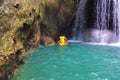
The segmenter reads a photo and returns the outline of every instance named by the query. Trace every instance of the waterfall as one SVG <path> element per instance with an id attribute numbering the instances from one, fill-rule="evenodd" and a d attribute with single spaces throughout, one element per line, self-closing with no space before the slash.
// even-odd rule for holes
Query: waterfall
<path id="1" fill-rule="evenodd" d="M 85 12 L 86 4 L 87 0 L 80 0 L 77 12 L 76 13 L 76 17 L 75 24 L 73 30 L 73 39 L 76 40 L 81 39 L 82 34 L 83 30 L 83 26 L 84 27 L 86 22 L 85 17 Z"/>
<path id="2" fill-rule="evenodd" d="M 90 41 L 95 42 L 105 42 L 110 43 L 119 41 L 120 43 L 120 0 L 93 0 L 93 7 L 90 7 L 87 5 L 92 3 L 92 2 L 88 2 L 91 0 L 81 0 L 79 4 L 78 10 L 77 10 L 76 14 L 76 18 L 73 30 L 73 39 L 76 40 L 82 40 L 92 42 Z M 93 11 L 92 13 L 88 12 L 90 11 L 91 8 Z M 90 17 L 89 19 L 87 16 L 87 15 L 90 15 L 89 18 Z M 91 15 L 89 14 L 93 14 Z"/>
<path id="3" fill-rule="evenodd" d="M 106 8 L 107 5 L 106 5 L 107 2 L 106 2 L 107 0 L 105 1 L 105 0 L 96 0 L 95 4 L 96 3 L 96 5 L 95 5 L 95 11 L 96 11 L 96 22 L 95 22 L 95 27 L 97 27 L 97 29 L 100 29 L 101 30 L 101 29 L 105 29 L 106 27 L 105 26 L 107 26 L 107 21 L 106 21 L 106 13 L 109 16 L 107 18 L 108 18 L 108 20 L 109 20 L 110 17 L 110 2 L 108 2 L 108 9 Z M 108 23 L 110 22 L 108 21 Z M 104 4 L 103 1 L 104 1 Z M 107 11 L 107 10 L 109 10 Z M 107 10 L 106 9 L 107 9 Z"/>
<path id="4" fill-rule="evenodd" d="M 119 37 L 118 38 L 120 43 L 120 0 L 118 0 L 118 27 L 119 33 L 118 31 L 119 34 L 118 35 Z"/>

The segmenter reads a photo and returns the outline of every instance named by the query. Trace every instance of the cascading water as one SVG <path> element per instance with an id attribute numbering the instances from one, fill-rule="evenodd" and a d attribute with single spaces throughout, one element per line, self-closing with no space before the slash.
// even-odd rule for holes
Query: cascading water
<path id="1" fill-rule="evenodd" d="M 120 42 L 120 0 L 118 0 L 118 27 L 119 33 L 118 31 L 119 34 L 118 40 L 119 39 L 118 41 Z"/>
<path id="2" fill-rule="evenodd" d="M 75 24 L 73 30 L 73 39 L 75 40 L 79 40 L 91 42 L 95 42 L 112 43 L 117 42 L 119 41 L 120 43 L 120 0 L 93 0 L 93 4 L 92 7 L 90 7 L 87 5 L 92 3 L 88 1 L 90 0 L 81 0 L 79 4 L 78 11 L 77 9 Z M 88 12 L 91 11 L 88 9 L 92 9 L 92 13 Z M 87 15 L 88 15 L 90 15 L 89 17 L 91 18 L 88 19 Z M 91 15 L 89 14 L 93 14 Z M 89 25 L 90 24 L 92 25 Z"/>
<path id="3" fill-rule="evenodd" d="M 83 38 L 81 37 L 83 32 L 83 30 L 82 30 L 85 25 L 86 22 L 85 17 L 85 11 L 87 0 L 81 0 L 79 3 L 78 9 L 76 13 L 76 17 L 75 24 L 73 30 L 73 39 L 76 40 Z"/>

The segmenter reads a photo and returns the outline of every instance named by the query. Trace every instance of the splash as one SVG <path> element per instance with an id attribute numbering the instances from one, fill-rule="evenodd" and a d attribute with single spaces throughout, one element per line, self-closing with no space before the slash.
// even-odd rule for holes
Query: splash
<path id="1" fill-rule="evenodd" d="M 79 4 L 79 5 L 78 9 L 76 13 L 76 17 L 75 24 L 73 30 L 73 38 L 71 39 L 76 40 L 77 40 L 89 42 L 93 42 L 102 43 L 100 42 L 109 43 L 115 43 L 120 42 L 120 0 L 94 0 L 93 2 L 94 4 L 92 6 L 94 7 L 90 7 L 87 5 L 92 3 L 91 1 L 91 3 L 88 1 L 90 0 L 81 0 Z M 95 32 L 97 31 L 101 33 L 97 34 L 96 34 L 93 32 L 90 31 L 95 31 Z M 93 16 L 89 16 L 90 18 L 87 17 L 88 13 L 93 14 L 91 15 Z M 94 11 L 91 13 L 90 12 L 89 13 L 90 9 Z M 96 39 L 97 37 L 97 41 L 95 41 Z M 92 25 L 89 25 L 87 24 L 91 24 Z M 91 21 L 89 21 L 90 19 Z M 92 21 L 92 23 L 90 22 Z"/>

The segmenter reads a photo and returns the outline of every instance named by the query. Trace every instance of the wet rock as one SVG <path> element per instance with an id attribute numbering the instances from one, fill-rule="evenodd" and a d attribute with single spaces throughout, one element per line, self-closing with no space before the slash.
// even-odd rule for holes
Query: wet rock
<path id="1" fill-rule="evenodd" d="M 42 36 L 40 42 L 42 43 L 40 44 L 47 45 L 54 45 L 55 44 L 54 40 L 50 37 L 44 36 Z"/>

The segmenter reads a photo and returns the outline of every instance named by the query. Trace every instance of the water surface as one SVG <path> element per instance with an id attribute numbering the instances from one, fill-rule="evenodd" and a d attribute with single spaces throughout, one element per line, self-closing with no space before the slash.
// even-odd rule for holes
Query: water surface
<path id="1" fill-rule="evenodd" d="M 13 80 L 120 80 L 120 48 L 118 47 L 107 46 L 97 45 L 88 44 L 78 43 L 70 43 L 69 45 L 63 46 L 57 46 L 59 45 L 51 46 L 46 46 L 37 48 L 35 51 L 30 53 L 27 58 L 26 64 L 20 66 L 19 69 L 19 74 L 12 79 Z"/>

